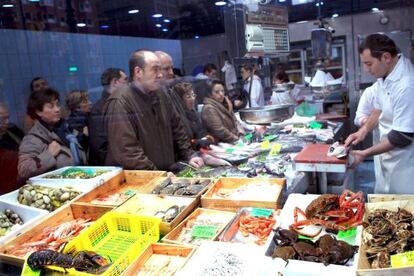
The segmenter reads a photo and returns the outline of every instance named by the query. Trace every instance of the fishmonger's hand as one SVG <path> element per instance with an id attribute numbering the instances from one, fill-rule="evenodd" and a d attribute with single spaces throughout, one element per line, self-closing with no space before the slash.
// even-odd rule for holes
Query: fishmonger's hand
<path id="1" fill-rule="evenodd" d="M 358 131 L 348 136 L 348 137 L 345 141 L 345 147 L 348 148 L 352 145 L 356 145 L 364 140 L 367 134 L 367 130 L 366 132 L 365 128 L 360 128 Z"/>

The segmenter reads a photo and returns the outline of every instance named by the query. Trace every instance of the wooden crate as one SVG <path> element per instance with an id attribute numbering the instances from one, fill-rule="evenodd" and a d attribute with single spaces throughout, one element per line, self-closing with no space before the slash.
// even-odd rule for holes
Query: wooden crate
<path id="1" fill-rule="evenodd" d="M 181 231 L 186 225 L 189 220 L 197 218 L 199 215 L 204 214 L 209 214 L 213 216 L 216 215 L 228 215 L 229 217 L 227 224 L 223 225 L 219 230 L 216 235 L 212 240 L 217 240 L 217 239 L 228 224 L 229 223 L 233 220 L 236 214 L 237 213 L 215 210 L 200 208 L 198 208 L 192 213 L 175 228 L 161 239 L 162 242 L 176 244 L 181 244 L 187 245 L 176 240 L 179 236 L 181 232 Z"/>
<path id="2" fill-rule="evenodd" d="M 140 269 L 149 259 L 153 254 L 184 257 L 188 260 L 192 255 L 195 251 L 196 247 L 180 245 L 168 244 L 157 243 L 153 244 L 150 244 L 140 256 L 130 265 L 128 269 L 123 272 L 123 276 L 131 276 L 139 274 Z M 184 261 L 183 265 L 186 263 Z"/>
<path id="3" fill-rule="evenodd" d="M 39 221 L 30 228 L 27 229 L 18 236 L 12 239 L 8 240 L 5 244 L 0 247 L 0 260 L 6 261 L 6 262 L 18 265 L 23 265 L 24 261 L 24 258 L 12 255 L 7 253 L 10 248 L 17 244 L 22 244 L 31 240 L 40 235 L 44 229 L 48 227 L 52 227 L 71 220 L 82 218 L 87 219 L 96 220 L 104 214 L 113 209 L 108 207 L 86 206 L 73 203 L 51 213 L 47 216 Z"/>
<path id="4" fill-rule="evenodd" d="M 76 199 L 76 202 L 79 203 L 90 204 L 96 206 L 102 206 L 102 205 L 115 207 L 120 206 L 123 202 L 115 205 L 113 204 L 95 204 L 89 203 L 93 200 L 102 197 L 117 193 L 122 193 L 128 190 L 138 192 L 138 186 L 145 185 L 153 180 L 158 177 L 167 174 L 163 171 L 124 171 L 124 174 L 121 174 L 113 178 L 108 181 Z"/>
<path id="5" fill-rule="evenodd" d="M 390 201 L 395 201 L 410 200 L 414 200 L 414 195 L 398 194 L 367 194 L 368 202 L 369 203 L 383 202 Z"/>
<path id="6" fill-rule="evenodd" d="M 135 170 L 124 170 L 125 181 L 128 183 L 132 184 L 141 185 L 145 184 L 154 179 L 158 177 L 166 176 L 168 172 L 164 171 L 155 171 Z"/>
<path id="7" fill-rule="evenodd" d="M 372 269 L 370 264 L 367 258 L 366 251 L 366 246 L 363 241 L 359 249 L 359 256 L 357 266 L 357 274 L 364 276 L 392 275 L 404 276 L 407 275 L 414 275 L 414 266 L 399 268 L 373 269 Z M 403 208 L 411 212 L 414 212 L 414 201 L 402 200 L 404 201 L 392 201 L 382 202 L 368 203 L 364 206 L 366 211 L 364 221 L 368 215 L 368 212 L 377 209 L 384 209 L 396 211 L 399 208 Z"/>
<path id="8" fill-rule="evenodd" d="M 174 205 L 182 206 L 185 205 L 187 206 L 174 220 L 169 223 L 163 221 L 160 225 L 160 234 L 164 235 L 171 231 L 174 228 L 184 219 L 196 208 L 198 207 L 198 202 L 196 198 L 186 197 L 165 196 L 161 195 L 143 194 L 136 194 L 132 198 L 122 205 L 114 210 L 115 211 L 121 213 L 138 214 L 146 216 L 153 216 L 156 211 L 165 210 Z"/>
<path id="9" fill-rule="evenodd" d="M 167 178 L 165 177 L 158 177 L 152 181 L 138 187 L 137 189 L 140 193 L 151 194 L 154 189 L 163 181 Z M 196 178 L 198 180 L 209 180 L 211 181 L 209 185 L 208 185 L 196 195 L 190 197 L 193 197 L 201 198 L 201 194 L 202 196 L 209 188 L 213 184 L 213 180 L 209 178 Z M 174 179 L 187 179 L 194 180 L 195 178 L 189 178 L 182 177 L 178 177 L 173 179 L 174 182 Z M 190 196 L 182 196 L 184 197 L 188 197 Z"/>
<path id="10" fill-rule="evenodd" d="M 254 178 L 219 178 L 201 198 L 201 207 L 206 208 L 215 209 L 227 211 L 236 211 L 240 208 L 245 207 L 249 207 L 264 208 L 275 209 L 279 208 L 281 198 L 284 184 L 285 186 L 285 179 Z M 230 189 L 234 189 L 250 183 L 269 183 L 273 185 L 277 186 L 277 192 L 274 196 L 274 200 L 264 201 L 258 201 L 253 198 L 250 200 L 236 200 L 216 198 L 212 196 L 221 188 Z"/>

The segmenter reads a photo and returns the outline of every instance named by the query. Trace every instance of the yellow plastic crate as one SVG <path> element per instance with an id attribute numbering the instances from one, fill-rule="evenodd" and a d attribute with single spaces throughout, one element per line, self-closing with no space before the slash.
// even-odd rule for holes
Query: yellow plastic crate
<path id="1" fill-rule="evenodd" d="M 105 257 L 110 257 L 112 264 L 105 272 L 99 275 L 110 276 L 118 276 L 137 258 L 148 245 L 159 240 L 159 227 L 161 220 L 156 218 L 112 212 L 108 212 L 78 236 L 66 245 L 63 253 L 72 253 L 86 250 L 95 252 Z M 78 271 L 73 268 L 69 269 L 65 269 L 54 266 L 48 266 L 49 269 L 71 275 L 77 275 L 81 276 L 88 275 L 97 275 Z"/>

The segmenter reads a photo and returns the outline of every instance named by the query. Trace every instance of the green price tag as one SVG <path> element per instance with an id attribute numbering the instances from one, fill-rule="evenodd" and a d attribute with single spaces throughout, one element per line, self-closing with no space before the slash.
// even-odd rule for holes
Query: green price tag
<path id="1" fill-rule="evenodd" d="M 298 235 L 299 240 L 300 239 L 313 240 L 312 238 L 306 236 L 300 235 Z"/>
<path id="2" fill-rule="evenodd" d="M 357 233 L 356 227 L 354 227 L 345 231 L 338 231 L 337 237 L 340 239 L 351 238 L 351 237 L 355 237 Z"/>
<path id="3" fill-rule="evenodd" d="M 136 194 L 137 192 L 135 190 L 131 190 L 129 189 L 123 192 L 125 195 L 132 196 Z"/>
<path id="4" fill-rule="evenodd" d="M 272 141 L 273 140 L 278 137 L 275 135 L 269 135 L 267 136 L 266 136 L 262 139 L 265 140 Z"/>
<path id="5" fill-rule="evenodd" d="M 224 151 L 227 153 L 231 153 L 235 151 L 235 149 L 233 148 L 228 148 Z"/>
<path id="6" fill-rule="evenodd" d="M 410 266 L 414 265 L 414 251 L 410 251 L 406 252 L 393 255 L 391 255 L 391 267 L 394 268 L 409 266 Z"/>
<path id="7" fill-rule="evenodd" d="M 282 145 L 280 144 L 273 144 L 269 153 L 270 156 L 278 155 L 279 154 L 282 147 Z"/>
<path id="8" fill-rule="evenodd" d="M 240 142 L 235 145 L 238 147 L 244 147 L 244 143 L 242 142 Z"/>
<path id="9" fill-rule="evenodd" d="M 253 137 L 252 133 L 249 133 L 247 134 L 243 137 L 247 140 L 253 139 L 251 138 Z"/>
<path id="10" fill-rule="evenodd" d="M 259 217 L 263 217 L 267 218 L 270 217 L 273 213 L 274 212 L 270 209 L 257 208 L 253 208 L 251 212 L 250 213 L 251 216 Z"/>
<path id="11" fill-rule="evenodd" d="M 309 127 L 312 129 L 320 129 L 322 128 L 322 124 L 321 124 L 317 122 L 311 122 L 310 124 L 309 122 Z"/>
<path id="12" fill-rule="evenodd" d="M 192 237 L 202 238 L 211 239 L 217 234 L 218 226 L 201 225 L 197 225 L 192 228 Z"/>

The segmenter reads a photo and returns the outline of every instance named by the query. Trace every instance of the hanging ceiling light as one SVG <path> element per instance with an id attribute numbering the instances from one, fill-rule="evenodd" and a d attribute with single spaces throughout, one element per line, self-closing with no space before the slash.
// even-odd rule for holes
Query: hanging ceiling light
<path id="1" fill-rule="evenodd" d="M 84 23 L 77 23 L 76 25 L 77 27 L 81 27 L 81 28 L 86 26 L 86 24 Z"/>
<path id="2" fill-rule="evenodd" d="M 332 18 L 335 18 L 339 16 L 340 15 L 336 13 L 332 15 Z"/>
<path id="3" fill-rule="evenodd" d="M 217 6 L 222 6 L 226 5 L 226 1 L 216 1 L 215 4 Z"/>
<path id="4" fill-rule="evenodd" d="M 11 8 L 15 6 L 12 4 L 3 4 L 2 7 L 5 8 Z"/>
<path id="5" fill-rule="evenodd" d="M 139 10 L 137 9 L 132 9 L 134 10 L 129 10 L 128 13 L 130 14 L 134 14 L 139 13 Z"/>
<path id="6" fill-rule="evenodd" d="M 158 13 L 157 14 L 153 14 L 152 17 L 155 18 L 160 18 L 164 15 Z"/>

